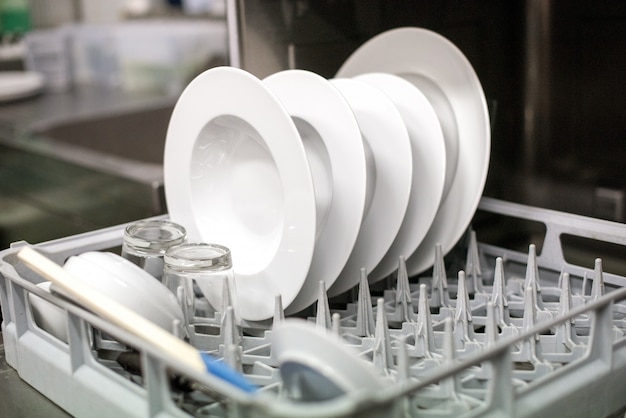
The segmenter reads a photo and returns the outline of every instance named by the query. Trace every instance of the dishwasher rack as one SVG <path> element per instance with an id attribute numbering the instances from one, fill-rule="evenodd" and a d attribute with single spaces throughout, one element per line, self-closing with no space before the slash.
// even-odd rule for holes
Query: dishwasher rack
<path id="1" fill-rule="evenodd" d="M 219 312 L 207 320 L 207 330 L 191 329 L 191 344 L 216 355 L 237 368 L 261 388 L 256 395 L 245 394 L 220 382 L 216 377 L 184 368 L 155 348 L 87 311 L 35 285 L 44 279 L 26 268 L 16 257 L 17 251 L 28 243 L 20 242 L 0 253 L 0 302 L 4 319 L 2 323 L 6 360 L 27 383 L 74 416 L 131 417 L 201 416 L 206 417 L 461 417 L 608 416 L 626 410 L 626 286 L 626 277 L 602 271 L 601 261 L 586 267 L 566 262 L 561 243 L 563 234 L 626 246 L 626 225 L 486 198 L 481 199 L 480 212 L 543 223 L 546 230 L 538 252 L 532 244 L 527 253 L 479 242 L 480 230 L 471 233 L 450 255 L 464 260 L 464 271 L 457 275 L 448 273 L 439 257 L 431 274 L 410 279 L 401 274 L 370 287 L 363 276 L 360 288 L 348 298 L 328 301 L 323 294 L 316 314 L 309 320 L 338 334 L 367 361 L 371 361 L 391 383 L 378 393 L 357 390 L 325 402 L 300 402 L 285 389 L 271 351 L 272 327 L 281 321 L 279 314 L 273 323 L 244 323 L 242 341 L 233 350 L 226 328 L 233 326 Z M 93 250 L 106 251 L 120 247 L 125 224 L 40 244 L 34 247 L 61 265 L 71 255 Z M 37 326 L 30 309 L 29 292 L 41 297 L 67 311 L 68 343 L 62 342 Z"/>

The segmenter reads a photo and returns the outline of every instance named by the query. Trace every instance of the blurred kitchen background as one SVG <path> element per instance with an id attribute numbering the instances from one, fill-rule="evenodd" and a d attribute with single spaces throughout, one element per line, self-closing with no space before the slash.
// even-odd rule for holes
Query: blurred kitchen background
<path id="1" fill-rule="evenodd" d="M 20 239 L 35 243 L 167 212 L 162 191 L 162 152 L 169 115 L 178 95 L 192 77 L 211 66 L 229 64 L 241 67 L 260 77 L 288 68 L 303 68 L 331 78 L 349 54 L 369 38 L 394 27 L 415 26 L 431 29 L 447 37 L 463 51 L 477 72 L 488 101 L 492 125 L 492 157 L 485 195 L 492 197 L 616 221 L 623 222 L 626 178 L 623 160 L 626 149 L 626 2 L 603 0 L 189 0 L 170 1 L 142 0 L 0 0 L 2 11 L 26 11 L 30 23 L 23 28 L 6 28 L 6 18 L 0 18 L 2 41 L 0 70 L 35 69 L 44 73 L 48 85 L 37 95 L 0 104 L 0 248 Z"/>

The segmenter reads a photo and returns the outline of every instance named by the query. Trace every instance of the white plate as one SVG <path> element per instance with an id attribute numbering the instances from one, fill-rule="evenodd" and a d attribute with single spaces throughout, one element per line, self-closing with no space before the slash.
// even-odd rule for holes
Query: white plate
<path id="1" fill-rule="evenodd" d="M 29 97 L 38 93 L 44 88 L 44 79 L 42 75 L 36 72 L 18 71 L 2 71 L 0 74 L 0 102 L 10 101 L 19 99 Z"/>
<path id="2" fill-rule="evenodd" d="M 360 128 L 367 154 L 369 152 L 367 187 L 369 192 L 365 214 L 356 243 L 349 259 L 336 282 L 328 290 L 329 296 L 335 296 L 355 286 L 360 281 L 360 269 L 365 268 L 368 274 L 377 266 L 391 246 L 399 230 L 405 215 L 411 191 L 412 173 L 412 164 L 411 145 L 408 133 L 401 115 L 390 99 L 380 90 L 362 81 L 351 79 L 335 79 L 330 82 L 337 88 L 347 100 L 355 115 Z"/>
<path id="3" fill-rule="evenodd" d="M 313 175 L 317 207 L 317 237 L 313 258 L 307 278 L 297 297 L 284 311 L 288 314 L 298 312 L 313 303 L 318 298 L 319 281 L 325 281 L 327 289 L 333 284 L 350 256 L 358 235 L 365 207 L 366 189 L 366 168 L 365 151 L 358 124 L 347 101 L 329 81 L 314 73 L 301 70 L 287 70 L 273 74 L 262 81 L 274 92 L 294 121 L 302 139 Z"/>
<path id="4" fill-rule="evenodd" d="M 318 401 L 329 400 L 345 394 L 366 391 L 377 392 L 389 385 L 388 381 L 376 372 L 372 364 L 358 357 L 359 353 L 347 346 L 335 335 L 325 330 L 317 329 L 315 325 L 302 320 L 288 319 L 275 329 L 272 333 L 272 354 L 278 362 L 285 389 L 289 392 L 297 392 L 300 396 L 300 401 Z"/>
<path id="5" fill-rule="evenodd" d="M 231 249 L 241 317 L 247 320 L 262 320 L 273 317 L 275 296 L 280 293 L 285 306 L 294 301 L 305 280 L 313 255 L 316 229 L 315 196 L 311 174 L 304 147 L 293 121 L 280 102 L 264 83 L 244 70 L 228 67 L 217 67 L 206 71 L 194 79 L 182 93 L 174 109 L 167 132 L 164 161 L 165 194 L 170 217 L 187 228 L 189 241 L 200 241 L 225 245 Z"/>
<path id="6" fill-rule="evenodd" d="M 428 30 L 417 28 L 400 28 L 383 33 L 371 39 L 355 51 L 346 61 L 337 73 L 337 77 L 349 77 L 371 72 L 385 72 L 402 76 L 417 86 L 428 98 L 438 115 L 446 142 L 447 165 L 455 160 L 454 153 L 459 159 L 453 168 L 447 166 L 446 181 L 443 200 L 431 228 L 417 250 L 407 261 L 407 268 L 410 275 L 415 275 L 433 266 L 435 245 L 440 242 L 445 254 L 453 247 L 463 234 L 472 219 L 483 191 L 489 165 L 490 145 L 490 133 L 489 118 L 484 93 L 472 66 L 460 50 L 446 38 Z M 449 175 L 455 167 L 454 176 Z"/>
<path id="7" fill-rule="evenodd" d="M 368 73 L 354 78 L 377 87 L 390 98 L 400 112 L 408 131 L 412 147 L 413 167 L 411 195 L 406 213 L 398 234 L 389 250 L 375 269 L 368 276 L 369 281 L 373 282 L 384 278 L 397 269 L 399 256 L 404 256 L 406 260 L 416 250 L 428 231 L 439 207 L 444 187 L 446 160 L 444 140 L 442 131 L 437 115 L 425 96 L 411 83 L 400 77 L 385 73 Z"/>

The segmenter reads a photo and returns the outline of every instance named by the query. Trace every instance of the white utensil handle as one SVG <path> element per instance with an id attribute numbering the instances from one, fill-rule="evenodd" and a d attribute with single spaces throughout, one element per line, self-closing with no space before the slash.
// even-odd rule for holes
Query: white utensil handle
<path id="1" fill-rule="evenodd" d="M 206 372 L 206 367 L 197 349 L 172 335 L 152 322 L 98 291 L 73 275 L 51 260 L 30 247 L 25 247 L 17 253 L 18 258 L 35 271 L 50 281 L 65 294 L 71 297 L 74 301 L 97 314 L 121 328 L 145 340 L 162 350 L 166 355 L 198 371 Z"/>

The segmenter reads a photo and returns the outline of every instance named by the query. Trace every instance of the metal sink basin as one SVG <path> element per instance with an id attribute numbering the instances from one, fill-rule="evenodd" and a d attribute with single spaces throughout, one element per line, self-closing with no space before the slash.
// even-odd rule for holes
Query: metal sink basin
<path id="1" fill-rule="evenodd" d="M 166 133 L 174 103 L 167 102 L 132 110 L 126 109 L 122 111 L 101 113 L 93 115 L 53 120 L 35 124 L 30 128 L 28 146 L 48 155 L 82 166 L 144 184 L 154 190 L 153 204 L 155 213 L 163 213 L 165 209 L 163 190 L 163 156 Z"/>
<path id="2" fill-rule="evenodd" d="M 162 165 L 165 136 L 172 108 L 168 106 L 141 110 L 127 113 L 104 115 L 62 122 L 46 127 L 38 127 L 32 133 L 38 136 L 42 136 L 67 145 L 93 151 L 111 156 L 148 164 Z"/>

